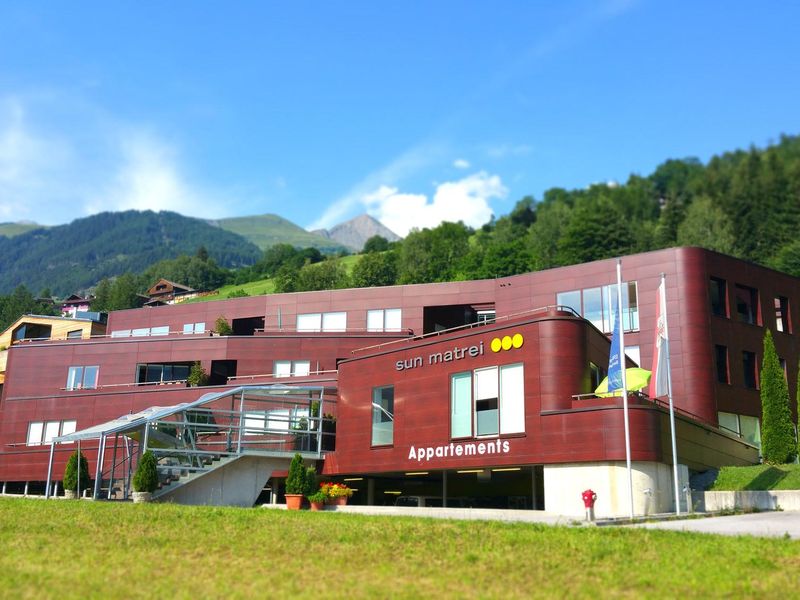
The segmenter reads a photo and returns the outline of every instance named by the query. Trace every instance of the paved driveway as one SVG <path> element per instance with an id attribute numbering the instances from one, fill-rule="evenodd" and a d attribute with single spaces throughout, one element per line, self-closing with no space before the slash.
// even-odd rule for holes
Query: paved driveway
<path id="1" fill-rule="evenodd" d="M 745 535 L 775 537 L 782 537 L 787 534 L 794 539 L 800 539 L 800 511 L 777 511 L 692 519 L 665 521 L 637 524 L 632 526 L 656 529 L 679 530 L 728 535 Z"/>

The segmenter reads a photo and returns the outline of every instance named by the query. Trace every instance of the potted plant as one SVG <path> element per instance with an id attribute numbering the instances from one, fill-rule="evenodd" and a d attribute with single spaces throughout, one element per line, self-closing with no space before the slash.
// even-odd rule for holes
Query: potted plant
<path id="1" fill-rule="evenodd" d="M 88 462 L 85 456 L 80 452 L 80 458 L 77 449 L 70 457 L 65 468 L 64 476 L 62 481 L 64 492 L 66 498 L 74 499 L 79 496 L 81 491 L 90 487 L 90 480 Z M 80 484 L 80 489 L 77 488 Z M 80 471 L 78 466 L 80 464 Z"/>
<path id="2" fill-rule="evenodd" d="M 323 510 L 326 499 L 326 494 L 320 489 L 307 497 L 309 501 L 312 511 L 318 511 Z"/>
<path id="3" fill-rule="evenodd" d="M 335 505 L 346 505 L 349 497 L 353 495 L 353 490 L 345 484 L 339 483 L 332 483 L 328 482 L 321 485 L 321 491 L 326 495 L 328 504 Z"/>
<path id="4" fill-rule="evenodd" d="M 287 510 L 300 510 L 303 497 L 308 494 L 309 486 L 309 479 L 313 484 L 314 474 L 314 470 L 306 467 L 300 454 L 295 454 L 290 465 L 286 481 L 286 489 L 285 493 Z"/>
<path id="5" fill-rule="evenodd" d="M 233 334 L 233 330 L 227 320 L 224 316 L 219 316 L 216 320 L 214 330 L 219 336 L 228 336 Z"/>
<path id="6" fill-rule="evenodd" d="M 134 490 L 133 497 L 134 503 L 149 502 L 153 493 L 157 488 L 159 483 L 158 479 L 157 464 L 155 456 L 149 449 L 141 457 L 132 481 Z"/>

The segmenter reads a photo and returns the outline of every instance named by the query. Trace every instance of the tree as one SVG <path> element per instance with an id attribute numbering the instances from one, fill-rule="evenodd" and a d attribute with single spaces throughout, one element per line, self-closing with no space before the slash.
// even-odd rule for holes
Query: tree
<path id="1" fill-rule="evenodd" d="M 397 282 L 397 257 L 395 253 L 391 252 L 375 252 L 363 255 L 354 266 L 351 277 L 351 282 L 354 287 L 373 287 L 393 285 Z"/>
<path id="2" fill-rule="evenodd" d="M 453 280 L 459 271 L 462 258 L 468 253 L 471 230 L 461 222 L 456 223 L 444 222 L 434 229 L 412 230 L 402 243 L 398 256 L 398 274 L 400 283 L 423 283 Z"/>
<path id="3" fill-rule="evenodd" d="M 96 287 L 95 292 L 95 296 L 91 303 L 91 310 L 101 312 L 109 310 L 112 284 L 108 278 L 103 278 Z"/>
<path id="4" fill-rule="evenodd" d="M 365 242 L 363 249 L 363 253 L 367 254 L 377 252 L 383 252 L 389 250 L 389 241 L 385 237 L 378 235 L 374 235 Z"/>
<path id="5" fill-rule="evenodd" d="M 139 285 L 137 279 L 132 273 L 128 272 L 118 277 L 111 286 L 108 305 L 106 308 L 108 311 L 135 308 L 139 305 L 139 294 L 138 296 Z"/>
<path id="6" fill-rule="evenodd" d="M 720 207 L 715 206 L 709 196 L 700 196 L 694 200 L 687 210 L 685 218 L 677 230 L 677 245 L 698 246 L 724 253 L 729 254 L 735 251 L 735 240 L 730 220 Z"/>
<path id="7" fill-rule="evenodd" d="M 788 387 L 784 372 L 779 362 L 771 332 L 767 330 L 764 337 L 764 351 L 762 369 L 760 375 L 760 392 L 762 408 L 761 438 L 762 444 L 761 449 L 764 462 L 774 464 L 783 464 L 793 460 L 796 452 L 796 446 L 789 402 Z"/>
<path id="8" fill-rule="evenodd" d="M 192 365 L 186 381 L 189 387 L 201 387 L 207 385 L 209 380 L 209 376 L 199 361 L 195 361 Z"/>
<path id="9" fill-rule="evenodd" d="M 216 320 L 214 330 L 218 335 L 225 336 L 232 335 L 233 330 L 227 320 L 224 316 L 219 316 Z"/>
<path id="10" fill-rule="evenodd" d="M 297 291 L 303 291 L 342 289 L 348 287 L 350 282 L 347 271 L 341 260 L 332 258 L 316 264 L 308 264 L 300 269 L 299 276 L 297 283 Z"/>

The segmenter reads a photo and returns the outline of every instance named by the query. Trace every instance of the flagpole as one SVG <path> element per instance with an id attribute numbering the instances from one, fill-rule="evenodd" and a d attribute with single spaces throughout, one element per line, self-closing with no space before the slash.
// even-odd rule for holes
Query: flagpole
<path id="1" fill-rule="evenodd" d="M 626 359 L 624 341 L 624 326 L 622 318 L 622 311 L 623 307 L 622 294 L 621 259 L 617 259 L 617 304 L 619 329 L 620 355 L 619 359 L 621 366 L 623 402 L 624 427 L 627 471 L 628 479 L 629 505 L 629 515 L 632 520 L 634 516 L 634 506 L 632 476 L 629 422 L 628 405 L 628 398 L 626 374 Z"/>
<path id="2" fill-rule="evenodd" d="M 668 326 L 666 304 L 666 291 L 665 274 L 661 272 L 660 300 L 659 298 L 663 318 L 666 343 L 666 351 L 665 355 L 667 378 L 667 389 L 669 405 L 673 466 L 674 488 L 676 515 L 680 515 L 680 496 L 677 452 L 676 437 L 675 418 L 672 389 Z"/>

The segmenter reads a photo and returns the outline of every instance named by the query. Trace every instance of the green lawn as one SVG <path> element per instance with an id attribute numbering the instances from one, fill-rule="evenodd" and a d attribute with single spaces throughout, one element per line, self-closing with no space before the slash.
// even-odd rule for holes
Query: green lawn
<path id="1" fill-rule="evenodd" d="M 19 598 L 239 598 L 266 597 L 375 598 L 684 597 L 776 597 L 795 594 L 800 563 L 800 541 L 719 536 L 638 529 L 600 528 L 552 528 L 547 526 L 302 512 L 292 513 L 261 508 L 243 509 L 11 499 L 0 499 L 0 596 Z"/>
<path id="2" fill-rule="evenodd" d="M 723 467 L 710 490 L 715 491 L 769 490 L 800 490 L 800 465 L 795 464 L 789 465 L 764 465 L 741 467 Z"/>

